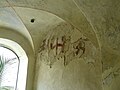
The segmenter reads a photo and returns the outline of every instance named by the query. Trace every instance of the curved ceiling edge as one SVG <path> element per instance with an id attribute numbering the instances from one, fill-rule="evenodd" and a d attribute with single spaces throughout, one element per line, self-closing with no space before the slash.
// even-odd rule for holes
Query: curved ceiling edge
<path id="1" fill-rule="evenodd" d="M 12 28 L 4 27 L 0 26 L 0 38 L 3 38 L 8 39 L 14 41 L 20 45 L 26 52 L 27 55 L 33 55 L 35 53 L 34 50 L 34 49 L 31 43 L 26 37 L 22 35 Z"/>
<path id="2" fill-rule="evenodd" d="M 98 43 L 99 47 L 101 47 L 100 42 L 96 33 L 96 31 L 94 27 L 90 21 L 87 17 L 86 15 L 81 9 L 78 5 L 76 1 L 77 0 L 73 0 L 73 1 L 81 12 L 82 14 L 83 12 L 83 16 L 84 15 L 91 26 L 93 30 L 95 33 Z"/>
<path id="3" fill-rule="evenodd" d="M 12 8 L 8 7 L 4 8 L 0 8 L 0 11 L 2 14 L 0 18 L 0 27 L 3 27 L 9 29 L 10 27 L 10 29 L 15 31 L 19 33 L 25 37 L 29 40 L 33 48 L 34 48 L 33 41 L 31 36 L 29 32 L 24 24 L 21 19 Z"/>
<path id="4" fill-rule="evenodd" d="M 74 14 L 78 14 L 77 17 L 78 15 L 80 19 L 78 20 L 77 21 L 78 22 L 79 22 L 77 25 L 76 23 L 76 20 L 72 19 L 70 20 L 69 18 L 71 17 L 66 17 L 65 15 L 65 17 L 58 13 L 58 11 L 51 10 L 48 8 L 35 7 L 25 4 L 27 5 L 19 5 L 19 3 L 15 4 L 17 5 L 14 4 L 11 6 L 16 7 L 29 8 L 34 9 L 41 10 L 52 14 L 55 15 L 60 18 L 64 20 L 65 21 L 66 21 L 82 32 L 82 33 L 90 39 L 96 47 L 99 47 L 98 37 L 97 39 L 96 34 L 93 29 L 90 23 L 84 15 L 78 8 L 72 0 L 72 2 L 74 6 L 74 10 L 78 12 Z M 72 15 L 66 14 L 67 15 L 71 16 Z M 82 24 L 84 25 L 80 25 L 80 22 Z M 82 17 L 82 21 L 81 18 L 81 16 Z M 82 31 L 80 30 L 83 29 Z M 8 5 L 7 7 L 9 7 Z"/>

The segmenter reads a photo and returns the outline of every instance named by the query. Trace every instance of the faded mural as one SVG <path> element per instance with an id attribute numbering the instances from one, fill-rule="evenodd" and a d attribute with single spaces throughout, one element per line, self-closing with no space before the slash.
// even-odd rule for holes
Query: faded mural
<path id="1" fill-rule="evenodd" d="M 92 42 L 77 29 L 71 25 L 65 22 L 62 22 L 57 25 L 56 25 L 51 29 L 49 31 L 42 41 L 39 51 L 36 66 L 36 71 L 37 73 L 35 77 L 35 85 L 37 85 L 37 89 L 35 90 L 101 90 L 101 66 L 99 49 L 94 46 Z M 89 78 L 88 76 L 89 74 Z"/>
<path id="2" fill-rule="evenodd" d="M 50 31 L 51 32 L 47 34 L 40 47 L 39 54 L 39 56 L 40 60 L 50 66 L 50 69 L 54 63 L 55 62 L 58 60 L 64 60 L 64 66 L 66 66 L 71 61 L 76 59 L 77 58 L 82 58 L 80 57 L 84 58 L 85 62 L 90 64 L 94 65 L 95 61 L 95 57 L 97 50 L 94 46 L 89 40 L 89 39 L 84 36 L 81 32 L 72 26 L 68 24 L 62 23 L 58 25 Z"/>

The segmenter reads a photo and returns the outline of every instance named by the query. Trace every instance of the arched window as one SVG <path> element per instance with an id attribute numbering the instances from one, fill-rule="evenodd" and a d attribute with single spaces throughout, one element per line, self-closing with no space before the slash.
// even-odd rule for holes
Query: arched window
<path id="1" fill-rule="evenodd" d="M 19 72 L 19 68 L 20 62 L 19 58 L 15 52 L 8 48 L 3 46 L 0 46 L 0 85 L 1 89 L 16 90 L 17 88 L 17 84 Z"/>
<path id="2" fill-rule="evenodd" d="M 20 45 L 13 41 L 5 39 L 1 39 L 0 37 L 0 90 L 25 90 L 26 84 L 27 68 L 28 60 L 27 56 L 25 52 L 21 47 Z"/>

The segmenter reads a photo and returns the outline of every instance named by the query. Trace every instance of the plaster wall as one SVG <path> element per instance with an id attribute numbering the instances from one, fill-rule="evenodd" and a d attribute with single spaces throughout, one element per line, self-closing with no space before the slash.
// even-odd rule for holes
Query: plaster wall
<path id="1" fill-rule="evenodd" d="M 60 90 L 69 89 L 67 90 L 73 89 L 74 86 L 77 90 L 81 89 L 86 90 L 89 88 L 89 90 L 120 90 L 119 84 L 120 72 L 119 68 L 120 58 L 120 37 L 119 33 L 120 31 L 120 27 L 119 23 L 120 21 L 119 17 L 120 5 L 119 0 L 81 0 L 57 0 L 57 2 L 54 0 L 0 0 L 0 5 L 1 9 L 0 10 L 1 14 L 0 21 L 1 28 L 0 33 L 0 37 L 10 39 L 19 43 L 26 51 L 27 55 L 31 57 L 30 59 L 28 72 L 29 72 L 27 83 L 27 90 L 32 90 L 32 85 L 33 81 L 31 79 L 34 75 L 33 69 L 35 61 L 31 46 L 29 47 L 28 43 L 31 45 L 33 42 L 35 49 L 35 53 L 37 54 L 39 46 L 41 43 L 45 35 L 48 42 L 50 37 L 46 35 L 50 30 L 50 36 L 51 35 L 55 36 L 55 38 L 60 38 L 65 35 L 67 35 L 67 39 L 71 35 L 72 35 L 72 41 L 77 40 L 81 35 L 76 31 L 77 35 L 70 32 L 72 34 L 67 34 L 68 32 L 64 32 L 68 28 L 61 27 L 62 33 L 56 28 L 53 27 L 57 24 L 60 23 L 64 20 L 71 23 L 74 27 L 70 27 L 69 29 L 75 27 L 79 29 L 89 40 L 89 41 L 93 43 L 95 48 L 91 48 L 90 44 L 91 43 L 87 44 L 85 54 L 79 58 L 75 56 L 71 55 L 67 56 L 67 58 L 72 58 L 72 60 L 66 59 L 70 61 L 65 67 L 61 65 L 65 64 L 63 58 L 57 60 L 51 55 L 55 56 L 55 49 L 50 51 L 50 55 L 48 58 L 48 51 L 47 53 L 48 48 L 42 52 L 44 57 L 45 61 L 40 57 L 38 57 L 37 63 L 37 67 L 35 80 L 37 89 L 46 90 Z M 63 19 L 63 20 L 59 20 L 54 16 L 48 14 L 48 12 L 56 15 Z M 76 53 L 72 47 L 65 55 L 71 53 Z M 31 17 L 36 19 L 34 24 L 30 22 Z M 91 56 L 91 53 L 98 51 L 95 55 Z M 80 85 L 86 85 L 84 86 L 79 86 L 73 82 L 77 82 Z M 50 64 L 52 64 L 52 68 L 48 68 Z M 51 32 L 55 32 L 57 33 L 51 34 Z M 98 48 L 96 47 L 100 47 L 100 53 Z M 83 78 L 82 81 L 78 78 Z M 57 29 L 57 31 L 51 29 Z M 95 57 L 92 60 L 91 57 Z M 62 87 L 64 83 L 64 88 Z M 92 67 L 92 69 L 88 69 Z M 76 72 L 72 72 L 76 70 Z M 44 84 L 43 86 L 43 82 L 45 82 Z M 26 27 L 28 30 L 27 32 Z M 87 60 L 86 58 L 87 55 Z M 100 61 L 101 58 L 101 63 Z M 59 73 L 61 74 L 56 74 Z M 68 86 L 69 83 L 69 88 Z"/>
<path id="2" fill-rule="evenodd" d="M 71 40 L 69 44 L 65 44 L 65 48 L 70 47 L 67 51 L 61 54 L 60 55 L 61 48 L 57 51 L 57 55 L 55 54 L 57 50 L 53 49 L 49 50 L 49 52 L 47 52 L 48 47 L 44 48 L 46 49 L 41 49 L 42 47 L 40 49 L 40 51 L 38 55 L 36 66 L 35 88 L 35 90 L 102 90 L 102 85 L 101 80 L 102 78 L 101 73 L 101 69 L 100 56 L 99 49 L 94 46 L 88 38 L 86 42 L 85 40 L 85 51 L 82 55 L 82 48 L 80 51 L 77 55 L 75 54 L 77 50 L 71 47 L 77 46 L 77 43 L 73 44 L 72 43 L 79 41 L 79 38 L 86 39 L 86 37 L 80 32 L 75 28 L 74 28 L 70 25 L 64 22 L 54 27 L 52 31 L 51 29 L 52 35 L 50 32 L 49 35 L 44 38 L 48 38 L 49 42 L 52 43 L 51 38 L 55 37 L 53 38 L 56 40 L 53 40 L 53 42 L 57 40 L 55 38 L 58 38 L 59 43 L 61 42 L 60 39 L 61 37 L 65 35 L 67 39 L 70 35 L 71 39 Z M 63 60 L 66 59 L 61 56 L 65 56 L 67 60 Z M 49 46 L 47 43 L 47 40 L 46 43 Z M 69 46 L 72 45 L 74 45 L 73 46 Z"/>
<path id="3" fill-rule="evenodd" d="M 100 82 L 100 78 L 102 78 L 96 73 L 95 75 L 95 70 L 91 67 L 85 63 L 83 59 L 79 60 L 75 59 L 77 60 L 72 61 L 68 66 L 64 67 L 63 65 L 63 61 L 59 61 L 55 63 L 55 65 L 51 68 L 43 63 L 41 63 L 40 68 L 38 72 L 39 72 L 37 84 L 37 89 L 35 90 L 101 90 Z"/>

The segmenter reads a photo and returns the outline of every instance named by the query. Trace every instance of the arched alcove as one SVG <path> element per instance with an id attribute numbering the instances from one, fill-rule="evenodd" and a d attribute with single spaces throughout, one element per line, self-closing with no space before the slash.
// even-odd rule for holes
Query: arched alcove
<path id="1" fill-rule="evenodd" d="M 33 87 L 33 85 L 34 81 L 33 83 L 34 77 L 33 79 L 34 75 L 34 65 L 35 61 L 34 58 L 35 60 L 34 55 L 34 50 L 30 42 L 29 41 L 29 40 L 19 33 L 16 31 L 12 29 L 14 28 L 6 27 L 2 27 L 1 25 L 0 30 L 0 38 L 2 38 L 10 40 L 17 43 L 21 48 L 25 51 L 26 55 L 27 56 L 29 61 L 28 62 L 28 67 L 27 71 L 28 75 L 27 73 L 27 79 L 26 88 L 27 90 L 31 90 Z M 19 50 L 14 48 L 18 46 L 16 44 L 15 46 L 11 46 L 13 51 L 14 51 L 18 52 L 15 50 Z M 12 44 L 7 45 L 7 42 L 5 45 L 11 49 L 11 48 L 8 46 Z"/>

